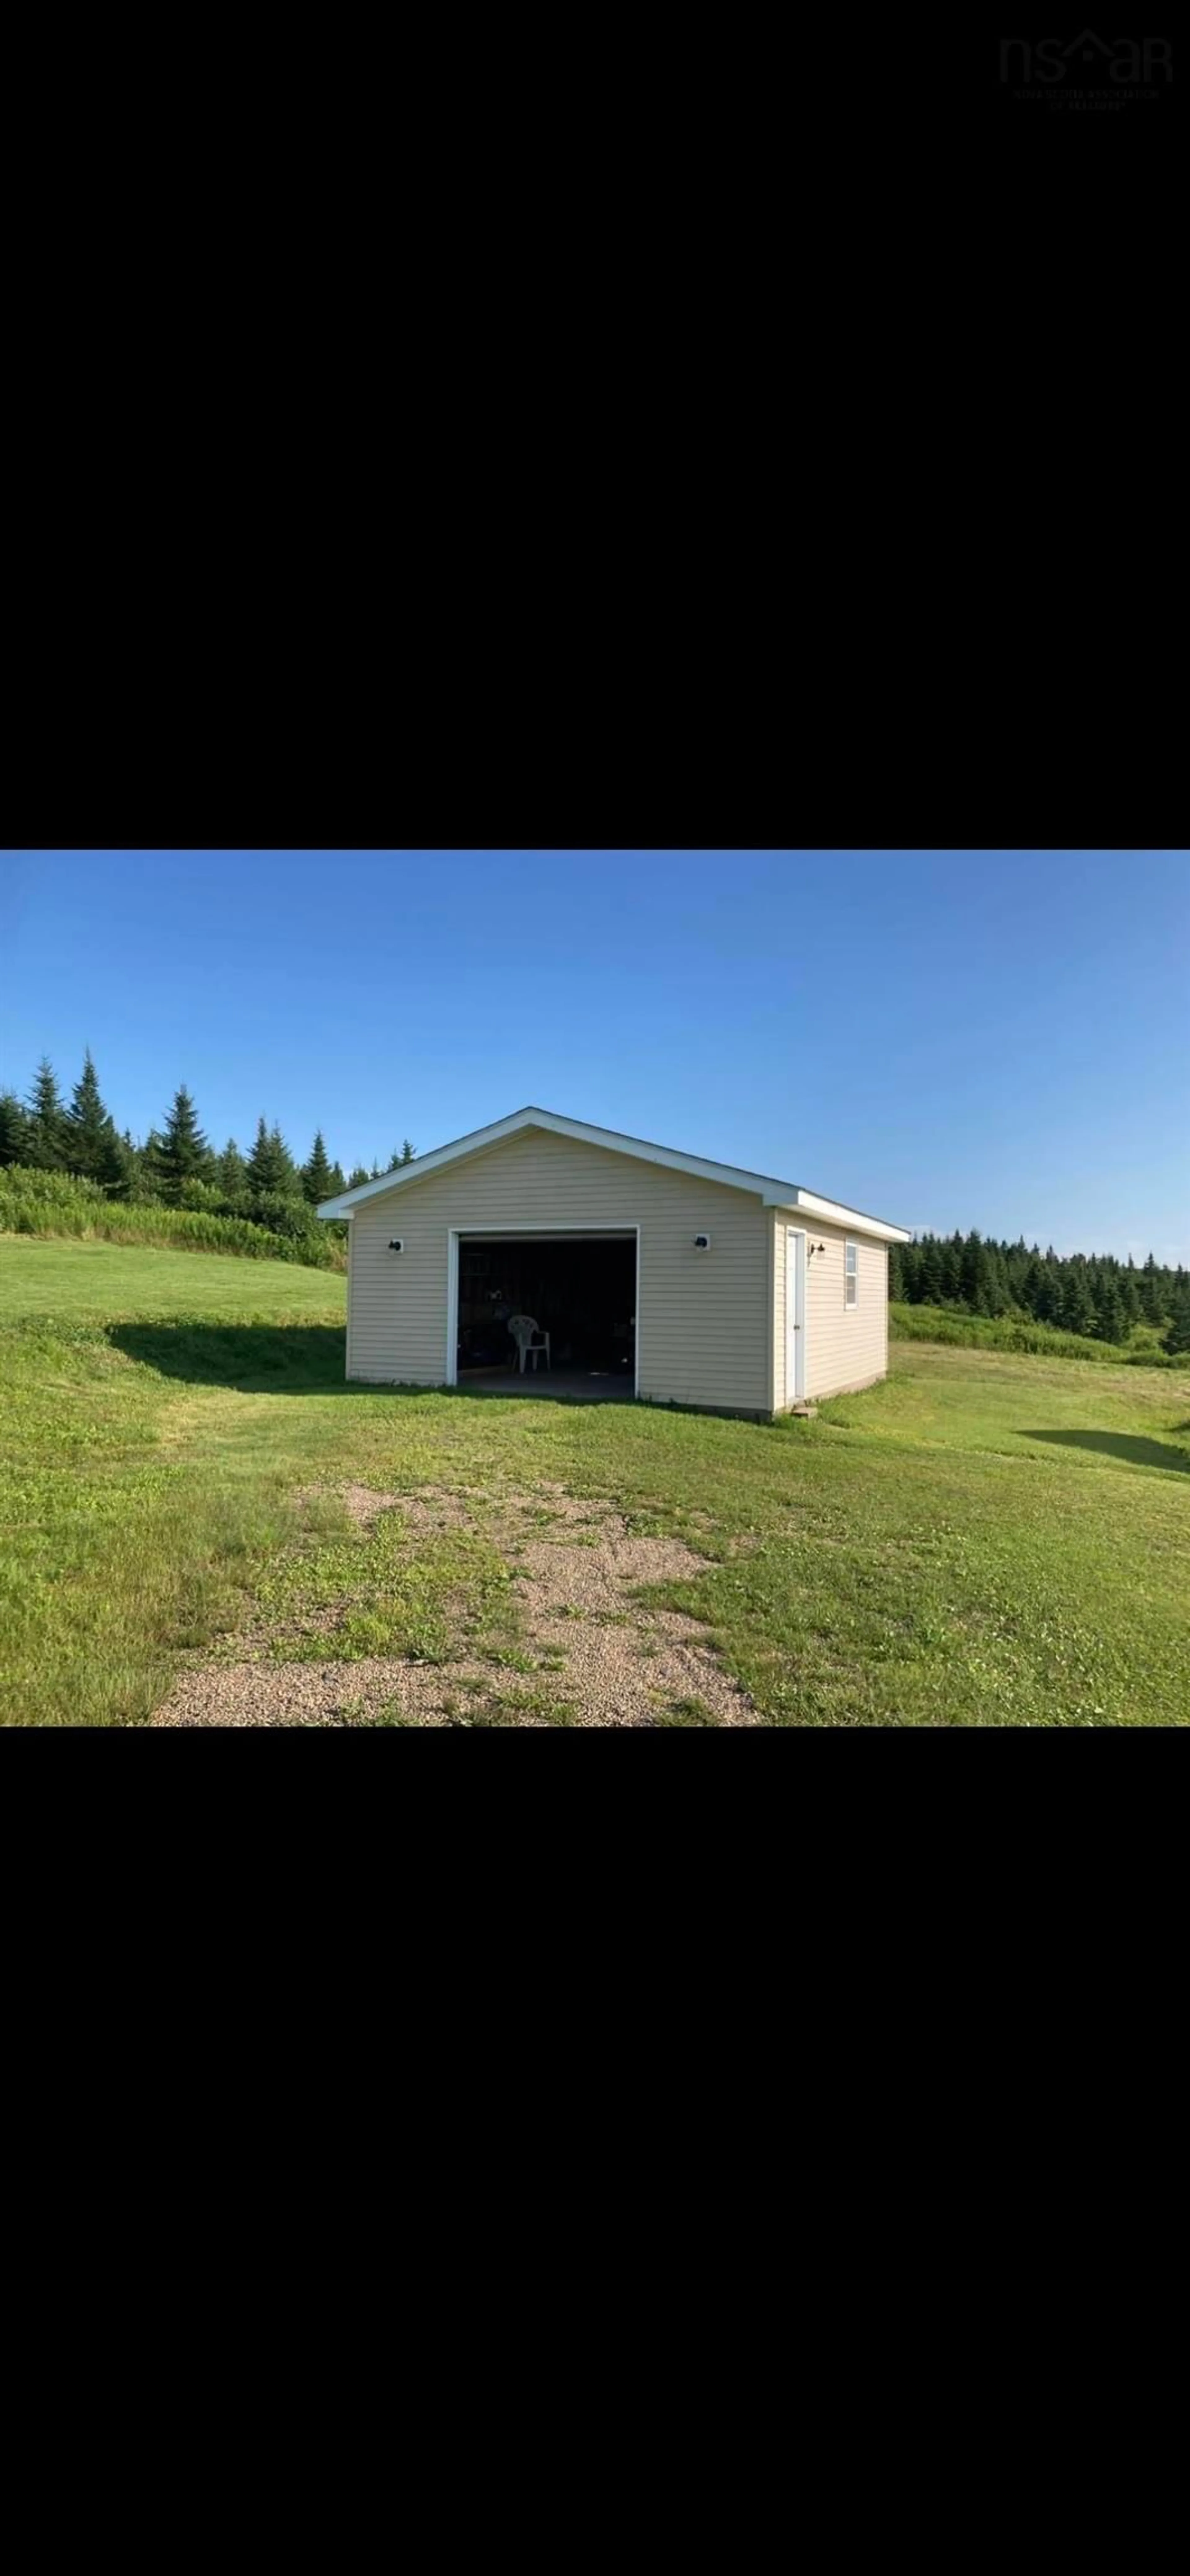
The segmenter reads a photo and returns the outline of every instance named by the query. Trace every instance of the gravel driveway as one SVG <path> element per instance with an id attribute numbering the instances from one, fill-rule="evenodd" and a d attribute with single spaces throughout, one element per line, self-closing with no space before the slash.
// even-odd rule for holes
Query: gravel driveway
<path id="1" fill-rule="evenodd" d="M 586 1726 L 758 1725 L 761 1716 L 710 1649 L 703 1626 L 690 1616 L 634 1599 L 635 1587 L 692 1579 L 709 1563 L 679 1539 L 633 1535 L 616 1510 L 547 1485 L 532 1493 L 469 1496 L 423 1490 L 415 1495 L 380 1494 L 358 1485 L 336 1489 L 351 1520 L 366 1531 L 390 1510 L 399 1509 L 414 1552 L 420 1535 L 480 1523 L 507 1555 L 527 1670 L 512 1674 L 465 1646 L 450 1660 L 432 1663 L 388 1656 L 316 1661 L 283 1659 L 283 1642 L 256 1627 L 217 1659 L 185 1670 L 149 1723 L 160 1726 L 345 1726 L 354 1724 Z M 327 1615 L 315 1623 L 326 1638 Z"/>

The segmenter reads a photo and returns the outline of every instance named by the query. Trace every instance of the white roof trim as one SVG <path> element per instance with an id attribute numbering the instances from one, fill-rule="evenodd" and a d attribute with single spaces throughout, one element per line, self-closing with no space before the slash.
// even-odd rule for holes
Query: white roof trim
<path id="1" fill-rule="evenodd" d="M 865 1215 L 844 1205 L 803 1190 L 797 1190 L 783 1197 L 776 1204 L 832 1223 L 844 1225 L 851 1231 L 887 1243 L 909 1243 L 912 1239 L 912 1232 Z"/>
<path id="2" fill-rule="evenodd" d="M 795 1185 L 633 1138 L 535 1107 L 526 1107 L 323 1203 L 315 1211 L 319 1218 L 349 1218 L 358 1206 L 375 1197 L 406 1187 L 432 1172 L 481 1151 L 515 1133 L 534 1127 L 756 1195 L 765 1205 L 801 1208 L 830 1221 L 851 1221 L 857 1228 L 886 1241 L 910 1241 L 910 1232 L 863 1216 L 834 1202 L 799 1191 Z"/>

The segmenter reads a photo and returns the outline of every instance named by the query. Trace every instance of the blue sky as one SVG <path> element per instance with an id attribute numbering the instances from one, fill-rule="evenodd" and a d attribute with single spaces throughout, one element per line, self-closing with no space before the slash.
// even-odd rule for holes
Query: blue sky
<path id="1" fill-rule="evenodd" d="M 26 1093 L 43 1050 L 68 1090 L 89 1042 L 116 1122 L 141 1136 L 185 1079 L 211 1141 L 249 1143 L 262 1110 L 304 1157 L 317 1123 L 343 1166 L 386 1159 L 406 1134 L 422 1151 L 529 1102 L 790 1179 L 906 1225 L 966 1229 L 1190 1262 L 1190 853 L 260 854 L 0 854 L 0 1085 Z"/>

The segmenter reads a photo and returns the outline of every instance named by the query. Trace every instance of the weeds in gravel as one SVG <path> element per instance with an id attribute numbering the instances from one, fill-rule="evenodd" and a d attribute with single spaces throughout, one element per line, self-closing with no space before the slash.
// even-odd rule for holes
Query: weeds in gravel
<path id="1" fill-rule="evenodd" d="M 282 1560 L 260 1586 L 260 1609 L 272 1629 L 270 1651 L 275 1661 L 332 1661 L 393 1656 L 434 1664 L 448 1663 L 467 1652 L 491 1651 L 503 1657 L 519 1651 L 512 1641 L 521 1621 L 507 1564 L 495 1546 L 472 1530 L 456 1529 L 411 1539 L 396 1512 L 384 1514 L 369 1533 L 352 1532 L 327 1545 L 308 1547 Z"/>
<path id="2" fill-rule="evenodd" d="M 476 1724 L 516 1724 L 527 1717 L 552 1726 L 570 1726 L 573 1721 L 573 1707 L 571 1703 L 542 1689 L 519 1688 L 490 1693 L 483 1712 L 478 1711 L 472 1721 Z"/>
<path id="3" fill-rule="evenodd" d="M 719 1720 L 704 1700 L 696 1696 L 687 1696 L 674 1701 L 667 1710 L 657 1712 L 654 1723 L 662 1727 L 718 1727 Z"/>

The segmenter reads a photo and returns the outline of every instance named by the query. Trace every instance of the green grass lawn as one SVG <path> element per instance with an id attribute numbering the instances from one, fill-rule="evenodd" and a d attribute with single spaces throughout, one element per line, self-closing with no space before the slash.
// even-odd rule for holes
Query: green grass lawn
<path id="1" fill-rule="evenodd" d="M 343 1322 L 346 1310 L 346 1280 L 342 1274 L 318 1271 L 287 1263 L 107 1243 L 93 1240 L 47 1239 L 0 1235 L 0 1328 L 29 1316 L 50 1315 L 111 1321 L 122 1317 L 183 1316 L 259 1317 L 274 1322 L 307 1317 Z"/>
<path id="2" fill-rule="evenodd" d="M 1187 1724 L 1190 1714 L 1190 1374 L 904 1343 L 883 1387 L 824 1406 L 815 1421 L 764 1426 L 651 1409 L 344 1388 L 342 1278 L 284 1265 L 90 1243 L 1 1239 L 0 1252 L 0 1712 L 10 1722 L 98 1724 L 146 1718 L 187 1654 L 259 1608 L 357 1594 L 359 1653 L 432 1650 L 443 1602 L 474 1589 L 477 1614 L 500 1635 L 500 1566 L 480 1534 L 428 1546 L 418 1567 L 397 1564 L 391 1539 L 351 1529 L 336 1502 L 302 1510 L 300 1493 L 347 1478 L 389 1492 L 430 1488 L 530 1492 L 549 1480 L 615 1502 L 638 1532 L 678 1533 L 713 1560 L 698 1578 L 659 1595 L 705 1619 L 726 1663 L 775 1724 Z"/>

